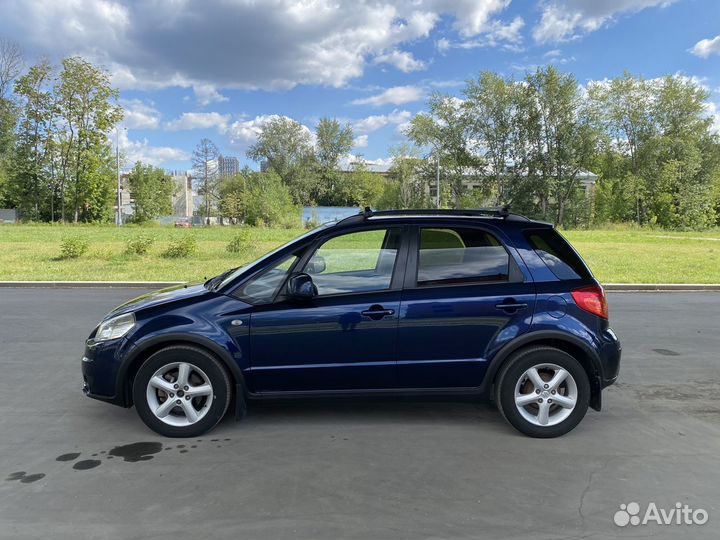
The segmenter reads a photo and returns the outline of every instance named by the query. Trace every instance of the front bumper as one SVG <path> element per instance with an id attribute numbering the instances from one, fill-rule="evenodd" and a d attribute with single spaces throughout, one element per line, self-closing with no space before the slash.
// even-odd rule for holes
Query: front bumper
<path id="1" fill-rule="evenodd" d="M 134 346 L 129 340 L 123 338 L 100 343 L 96 343 L 91 339 L 87 341 L 81 364 L 83 385 L 82 389 L 84 394 L 89 397 L 121 406 L 126 407 L 128 401 L 122 386 L 118 384 L 118 372 L 123 359 Z"/>

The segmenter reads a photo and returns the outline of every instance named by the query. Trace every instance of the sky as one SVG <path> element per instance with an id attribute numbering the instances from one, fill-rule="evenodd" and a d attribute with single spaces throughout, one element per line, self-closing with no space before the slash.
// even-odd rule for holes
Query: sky
<path id="1" fill-rule="evenodd" d="M 706 113 L 715 116 L 715 128 L 720 130 L 720 0 L 149 0 L 0 0 L 0 36 L 21 44 L 27 64 L 45 56 L 58 63 L 63 57 L 78 54 L 107 69 L 127 114 L 117 137 L 129 167 L 136 159 L 170 170 L 189 170 L 192 151 L 202 137 L 213 139 L 223 155 L 239 157 L 241 164 L 259 168 L 244 155 L 266 121 L 276 115 L 291 117 L 312 131 L 321 117 L 333 117 L 352 126 L 356 137 L 352 155 L 380 165 L 387 160 L 390 149 L 406 140 L 402 132 L 414 115 L 426 109 L 427 96 L 437 91 L 460 96 L 464 83 L 485 69 L 517 77 L 546 64 L 574 74 L 580 84 L 622 75 L 625 70 L 649 79 L 675 73 L 694 78 L 711 92 Z"/>

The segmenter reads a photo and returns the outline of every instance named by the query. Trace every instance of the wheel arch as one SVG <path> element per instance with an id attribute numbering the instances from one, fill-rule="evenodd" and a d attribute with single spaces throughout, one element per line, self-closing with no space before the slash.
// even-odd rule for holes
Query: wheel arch
<path id="1" fill-rule="evenodd" d="M 184 345 L 201 349 L 215 357 L 225 369 L 230 378 L 235 390 L 233 399 L 237 400 L 237 396 L 239 392 L 245 393 L 246 386 L 242 372 L 230 352 L 209 339 L 189 334 L 167 334 L 146 340 L 136 345 L 119 369 L 116 384 L 116 395 L 122 396 L 122 404 L 126 407 L 133 406 L 132 389 L 132 383 L 142 364 L 155 353 L 169 346 Z"/>
<path id="2" fill-rule="evenodd" d="M 489 367 L 485 379 L 487 383 L 485 390 L 490 395 L 494 395 L 494 388 L 497 378 L 503 367 L 515 353 L 527 347 L 544 345 L 561 350 L 569 354 L 579 362 L 587 374 L 591 390 L 590 407 L 597 411 L 601 410 L 601 388 L 600 381 L 602 372 L 599 357 L 588 345 L 578 338 L 560 332 L 544 331 L 527 334 L 507 345 L 496 354 Z"/>

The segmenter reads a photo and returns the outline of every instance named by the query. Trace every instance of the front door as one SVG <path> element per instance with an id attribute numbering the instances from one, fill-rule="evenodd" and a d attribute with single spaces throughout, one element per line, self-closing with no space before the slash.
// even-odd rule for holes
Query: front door
<path id="1" fill-rule="evenodd" d="M 402 232 L 401 227 L 387 227 L 379 229 L 351 232 L 326 238 L 316 245 L 311 256 L 305 256 L 296 271 L 310 274 L 317 289 L 316 297 L 304 302 L 281 297 L 272 304 L 257 307 L 251 315 L 250 332 L 250 347 L 252 387 L 258 392 L 327 391 L 392 388 L 397 384 L 395 369 L 398 319 L 402 281 L 404 266 L 398 263 L 401 254 Z"/>
<path id="2" fill-rule="evenodd" d="M 400 386 L 406 388 L 455 388 L 480 386 L 487 368 L 487 359 L 491 351 L 529 329 L 535 301 L 534 285 L 526 279 L 518 263 L 497 235 L 483 228 L 464 226 L 460 227 L 420 227 L 414 235 L 410 248 L 408 271 L 401 305 L 398 338 L 398 376 Z"/>

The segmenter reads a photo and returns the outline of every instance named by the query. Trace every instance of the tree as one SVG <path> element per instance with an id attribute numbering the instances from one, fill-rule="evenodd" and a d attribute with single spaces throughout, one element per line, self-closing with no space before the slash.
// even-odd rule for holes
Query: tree
<path id="1" fill-rule="evenodd" d="M 552 66 L 526 76 L 526 83 L 532 97 L 532 102 L 538 113 L 536 117 L 540 134 L 535 150 L 537 159 L 541 164 L 541 169 L 550 191 L 552 202 L 555 208 L 554 220 L 557 225 L 563 223 L 565 207 L 568 201 L 574 198 L 579 186 L 578 174 L 591 163 L 597 147 L 597 135 L 589 119 L 588 113 L 585 109 L 577 82 L 572 75 L 561 74 Z"/>
<path id="2" fill-rule="evenodd" d="M 427 206 L 428 202 L 426 192 L 427 184 L 422 174 L 423 161 L 420 157 L 417 149 L 408 145 L 401 145 L 391 149 L 392 164 L 389 170 L 389 176 L 383 196 L 381 206 L 385 208 L 421 208 Z"/>
<path id="3" fill-rule="evenodd" d="M 192 155 L 193 172 L 199 183 L 198 193 L 202 195 L 204 199 L 206 225 L 210 225 L 210 213 L 212 208 L 213 200 L 217 198 L 216 192 L 218 180 L 218 163 L 219 151 L 215 144 L 209 139 L 203 138 L 198 144 Z"/>
<path id="4" fill-rule="evenodd" d="M 143 223 L 171 213 L 172 209 L 171 201 L 173 190 L 173 186 L 171 178 L 167 176 L 163 170 L 149 165 L 144 165 L 138 161 L 129 175 L 128 180 L 131 195 L 134 200 L 134 215 L 133 220 L 138 223 Z"/>
<path id="5" fill-rule="evenodd" d="M 68 195 L 73 212 L 73 221 L 101 219 L 97 216 L 109 216 L 108 210 L 113 204 L 114 161 L 109 148 L 108 134 L 124 116 L 123 109 L 116 104 L 120 93 L 110 85 L 108 74 L 80 57 L 71 57 L 63 60 L 61 73 L 54 89 L 58 117 L 57 132 L 60 155 L 59 160 L 59 189 L 61 200 L 61 219 L 65 221 Z"/>
<path id="6" fill-rule="evenodd" d="M 311 174 L 310 168 L 313 158 L 313 151 L 310 132 L 303 126 L 297 122 L 286 117 L 275 117 L 265 124 L 257 140 L 247 152 L 247 156 L 255 161 L 267 161 L 270 170 L 276 173 L 284 184 L 289 188 L 295 202 L 299 204 L 307 204 L 312 202 L 312 195 L 317 189 L 316 180 Z"/>
<path id="7" fill-rule="evenodd" d="M 427 158 L 432 161 L 439 160 L 443 179 L 449 180 L 449 198 L 457 208 L 464 191 L 464 181 L 474 176 L 482 163 L 474 150 L 475 143 L 469 135 L 470 119 L 460 100 L 435 92 L 430 98 L 428 103 L 429 113 L 422 113 L 414 116 L 406 135 L 415 145 L 431 149 Z"/>
<path id="8" fill-rule="evenodd" d="M 479 152 L 486 166 L 479 169 L 480 175 L 492 184 L 493 197 L 496 205 L 501 206 L 509 202 L 506 184 L 509 177 L 507 169 L 509 164 L 515 161 L 515 154 L 518 144 L 518 132 L 517 125 L 520 120 L 518 116 L 519 107 L 517 95 L 519 87 L 512 78 L 506 79 L 494 73 L 483 71 L 477 79 L 468 82 L 463 92 L 467 99 L 464 104 L 469 114 L 469 137 L 482 142 L 479 146 Z"/>
<path id="9" fill-rule="evenodd" d="M 223 181 L 219 188 L 219 207 L 221 215 L 230 219 L 232 223 L 240 223 L 245 220 L 246 210 L 247 187 L 255 173 L 246 166 L 237 174 Z"/>
<path id="10" fill-rule="evenodd" d="M 336 119 L 323 118 L 319 121 L 316 131 L 316 141 L 314 157 L 317 181 L 317 188 L 310 198 L 321 204 L 329 205 L 342 204 L 338 202 L 337 187 L 342 181 L 340 177 L 343 173 L 339 169 L 340 159 L 348 155 L 353 146 L 353 131 L 349 125 L 342 126 Z"/>
<path id="11" fill-rule="evenodd" d="M 55 112 L 55 108 L 51 88 L 53 69 L 46 59 L 29 69 L 27 73 L 15 82 L 14 93 L 20 104 L 20 116 L 15 148 L 8 186 L 8 195 L 20 211 L 24 219 L 39 220 L 50 206 L 49 218 L 52 219 L 53 196 L 52 187 L 47 168 L 51 158 L 53 132 L 52 128 Z"/>
<path id="12" fill-rule="evenodd" d="M 13 82 L 20 74 L 22 67 L 22 56 L 19 45 L 0 37 L 0 208 L 8 203 L 8 190 L 9 163 L 14 143 L 14 129 L 17 122 L 17 107 L 10 93 Z"/>
<path id="13" fill-rule="evenodd" d="M 288 228 L 297 227 L 300 222 L 300 209 L 294 204 L 289 190 L 278 175 L 273 172 L 253 173 L 250 178 L 246 189 L 244 218 L 248 224 L 258 226 L 262 225 L 269 226 L 278 226 Z"/>

